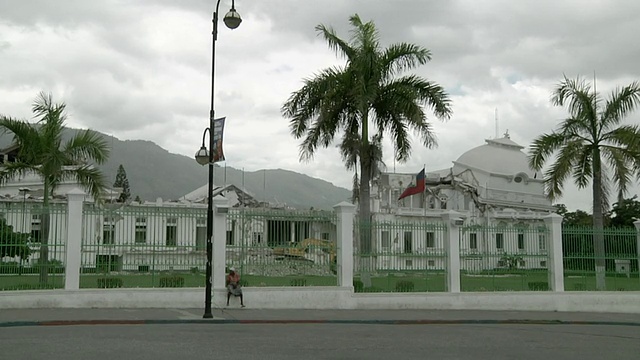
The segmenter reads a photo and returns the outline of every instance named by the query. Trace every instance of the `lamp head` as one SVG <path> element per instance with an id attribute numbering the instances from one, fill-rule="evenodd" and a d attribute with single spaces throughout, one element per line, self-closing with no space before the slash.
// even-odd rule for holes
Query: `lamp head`
<path id="1" fill-rule="evenodd" d="M 203 166 L 208 164 L 210 160 L 210 157 L 209 152 L 205 146 L 203 146 L 196 152 L 195 157 L 195 159 L 198 164 L 203 165 Z"/>
<path id="2" fill-rule="evenodd" d="M 239 14 L 235 9 L 233 6 L 228 13 L 224 16 L 223 20 L 226 26 L 231 29 L 235 29 L 241 24 L 242 20 Z"/>

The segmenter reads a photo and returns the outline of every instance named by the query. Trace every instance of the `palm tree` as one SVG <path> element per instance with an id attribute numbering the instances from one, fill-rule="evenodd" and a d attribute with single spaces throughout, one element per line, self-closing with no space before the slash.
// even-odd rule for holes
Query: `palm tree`
<path id="1" fill-rule="evenodd" d="M 0 185 L 4 185 L 9 180 L 28 174 L 38 174 L 43 182 L 44 192 L 42 222 L 42 236 L 40 250 L 40 283 L 44 285 L 47 281 L 48 270 L 49 200 L 57 186 L 63 181 L 73 179 L 83 186 L 96 201 L 100 200 L 101 195 L 106 186 L 105 180 L 100 170 L 87 163 L 88 159 L 98 164 L 105 162 L 109 153 L 106 141 L 98 134 L 89 130 L 82 131 L 66 142 L 62 138 L 66 116 L 64 103 L 54 103 L 50 94 L 40 93 L 34 102 L 32 110 L 38 123 L 31 123 L 0 115 L 0 132 L 13 134 L 13 146 L 18 147 L 18 154 L 15 162 L 5 163 L 0 169 Z"/>
<path id="2" fill-rule="evenodd" d="M 597 290 L 605 290 L 605 257 L 603 229 L 605 211 L 608 206 L 609 188 L 611 181 L 621 194 L 625 194 L 634 174 L 640 175 L 640 126 L 620 124 L 625 118 L 640 102 L 640 85 L 637 81 L 614 91 L 606 101 L 582 79 L 571 80 L 565 77 L 555 89 L 551 99 L 552 103 L 557 106 L 567 106 L 569 117 L 562 121 L 557 131 L 542 135 L 535 139 L 529 154 L 529 161 L 532 168 L 540 171 L 552 155 L 557 153 L 553 163 L 545 173 L 545 186 L 548 196 L 552 199 L 557 199 L 562 195 L 564 182 L 571 176 L 578 188 L 584 188 L 592 183 L 595 266 Z"/>
<path id="3" fill-rule="evenodd" d="M 316 26 L 316 30 L 327 42 L 330 48 L 347 60 L 344 66 L 324 69 L 314 77 L 305 80 L 303 87 L 293 93 L 282 107 L 283 116 L 290 119 L 290 131 L 296 139 L 304 138 L 300 146 L 300 160 L 310 160 L 319 147 L 328 147 L 341 130 L 343 134 L 339 145 L 347 168 L 359 162 L 360 169 L 359 190 L 359 218 L 362 223 L 370 221 L 370 183 L 375 162 L 376 138 L 370 139 L 370 126 L 375 136 L 391 135 L 397 162 L 405 162 L 409 158 L 412 148 L 409 131 L 413 130 L 420 134 L 424 147 L 431 148 L 437 144 L 431 125 L 427 120 L 424 107 L 429 107 L 436 116 L 444 121 L 451 116 L 450 101 L 447 94 L 440 85 L 414 75 L 401 74 L 427 62 L 432 58 L 428 49 L 410 43 L 397 43 L 383 49 L 380 45 L 378 32 L 373 22 L 363 23 L 357 14 L 349 18 L 352 29 L 350 42 L 340 39 L 333 29 L 322 25 Z M 371 248 L 366 236 L 361 238 L 361 251 L 367 253 Z M 357 161 L 349 161 L 354 155 Z"/>

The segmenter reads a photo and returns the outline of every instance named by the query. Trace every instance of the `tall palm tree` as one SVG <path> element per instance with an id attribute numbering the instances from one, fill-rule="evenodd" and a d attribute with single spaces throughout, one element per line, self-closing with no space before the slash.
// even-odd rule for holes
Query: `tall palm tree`
<path id="1" fill-rule="evenodd" d="M 5 163 L 0 169 L 0 186 L 10 180 L 28 174 L 38 174 L 43 182 L 44 192 L 42 222 L 42 236 L 40 250 L 40 283 L 46 285 L 48 272 L 48 243 L 50 218 L 49 213 L 49 201 L 56 187 L 64 180 L 75 180 L 87 190 L 93 198 L 99 201 L 102 193 L 106 186 L 105 179 L 100 170 L 86 162 L 91 161 L 100 164 L 107 160 L 109 152 L 106 141 L 98 134 L 89 130 L 82 131 L 66 142 L 62 140 L 66 115 L 64 103 L 54 103 L 50 94 L 40 93 L 33 104 L 32 110 L 38 122 L 32 123 L 0 115 L 0 132 L 13 134 L 13 143 L 18 149 L 18 154 L 15 162 Z"/>
<path id="2" fill-rule="evenodd" d="M 558 130 L 548 134 L 544 134 L 535 139 L 529 154 L 529 161 L 532 169 L 541 170 L 552 155 L 557 153 L 553 163 L 545 173 L 545 188 L 549 197 L 554 200 L 562 195 L 564 183 L 570 175 L 579 189 L 592 185 L 595 265 L 597 290 L 605 290 L 605 256 L 603 228 L 605 210 L 608 206 L 609 187 L 612 182 L 621 194 L 625 193 L 634 175 L 640 175 L 640 127 L 636 125 L 625 125 L 620 123 L 640 104 L 640 83 L 636 82 L 616 90 L 605 100 L 586 82 L 580 78 L 572 80 L 565 77 L 554 90 L 551 100 L 554 105 L 567 107 L 570 116 L 560 123 Z"/>
<path id="3" fill-rule="evenodd" d="M 326 40 L 330 48 L 347 60 L 345 66 L 326 68 L 312 78 L 305 79 L 303 87 L 293 93 L 282 107 L 283 116 L 290 119 L 290 131 L 296 139 L 304 138 L 300 146 L 301 160 L 310 160 L 319 147 L 328 147 L 342 130 L 340 146 L 346 166 L 357 163 L 346 161 L 354 154 L 360 167 L 359 204 L 359 216 L 362 223 L 370 221 L 370 181 L 375 160 L 372 156 L 375 152 L 375 139 L 370 139 L 370 127 L 376 135 L 388 134 L 392 138 L 396 160 L 401 163 L 409 159 L 412 147 L 409 131 L 413 130 L 420 134 L 424 146 L 431 148 L 437 144 L 431 125 L 427 120 L 425 107 L 429 108 L 440 120 L 448 119 L 451 114 L 450 101 L 442 86 L 417 76 L 403 73 L 431 60 L 431 51 L 420 46 L 407 43 L 397 43 L 381 49 L 379 34 L 373 22 L 364 23 L 356 13 L 349 20 L 352 27 L 350 42 L 341 39 L 332 28 L 321 25 L 316 26 L 317 32 Z M 370 249 L 370 242 L 361 236 L 361 251 L 367 253 Z"/>

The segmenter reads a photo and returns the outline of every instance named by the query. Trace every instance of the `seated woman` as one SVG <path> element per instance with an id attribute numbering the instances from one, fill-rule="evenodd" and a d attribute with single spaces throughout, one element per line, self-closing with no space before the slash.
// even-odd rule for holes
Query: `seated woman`
<path id="1" fill-rule="evenodd" d="M 241 307 L 245 307 L 243 300 L 243 296 L 241 287 L 240 282 L 240 276 L 235 270 L 232 266 L 229 273 L 226 278 L 227 294 L 227 301 L 226 305 L 229 306 L 230 296 L 233 295 L 240 298 L 241 303 Z"/>

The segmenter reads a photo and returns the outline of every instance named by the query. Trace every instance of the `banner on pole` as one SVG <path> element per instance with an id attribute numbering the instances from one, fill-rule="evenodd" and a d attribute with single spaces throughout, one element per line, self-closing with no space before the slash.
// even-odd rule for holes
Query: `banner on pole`
<path id="1" fill-rule="evenodd" d="M 225 161 L 225 157 L 223 151 L 223 136 L 225 121 L 226 118 L 213 119 L 213 129 L 210 129 L 212 133 L 210 136 L 213 136 L 213 162 Z"/>

